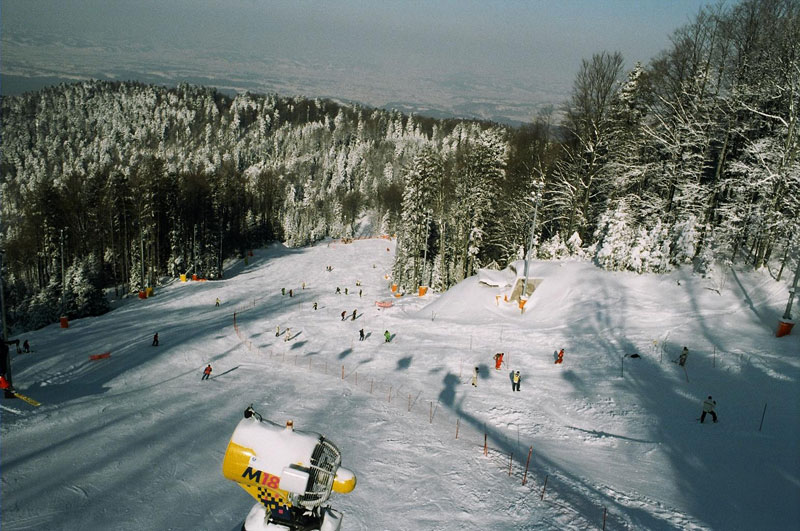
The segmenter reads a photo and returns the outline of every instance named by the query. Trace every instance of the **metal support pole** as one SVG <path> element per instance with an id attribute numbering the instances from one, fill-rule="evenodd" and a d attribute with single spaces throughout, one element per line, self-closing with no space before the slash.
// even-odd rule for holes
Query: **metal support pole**
<path id="1" fill-rule="evenodd" d="M 794 297 L 797 292 L 798 282 L 800 282 L 800 255 L 797 258 L 797 267 L 794 278 L 793 282 L 792 287 L 789 292 L 789 299 L 784 313 L 782 319 L 791 320 L 791 313 L 793 302 Z"/>
<path id="2" fill-rule="evenodd" d="M 143 236 L 143 231 L 141 225 L 141 219 L 140 221 L 140 248 L 141 274 L 141 285 L 140 290 L 145 290 L 146 288 L 144 255 Z"/>
<path id="3" fill-rule="evenodd" d="M 0 346 L 6 354 L 4 362 L 4 366 L 0 368 L 9 384 L 13 386 L 11 366 L 11 352 L 8 344 L 6 343 L 8 339 L 4 299 L 3 274 L 3 260 L 4 254 L 0 251 L 0 314 L 2 317 L 2 337 L 0 340 L 4 343 Z M 10 390 L 6 389 L 4 393 L 5 398 L 17 398 Z"/>
<path id="4" fill-rule="evenodd" d="M 64 316 L 65 287 L 65 277 L 64 254 L 64 238 L 63 229 L 60 229 L 60 243 L 61 274 L 62 278 L 61 301 L 61 307 L 60 316 Z"/>
<path id="5" fill-rule="evenodd" d="M 524 272 L 523 287 L 521 297 L 527 297 L 527 283 L 529 267 L 529 261 L 528 257 L 533 251 L 535 237 L 535 233 L 538 210 L 540 200 L 539 187 L 537 184 L 536 199 L 534 208 L 534 212 L 528 248 L 525 257 Z"/>

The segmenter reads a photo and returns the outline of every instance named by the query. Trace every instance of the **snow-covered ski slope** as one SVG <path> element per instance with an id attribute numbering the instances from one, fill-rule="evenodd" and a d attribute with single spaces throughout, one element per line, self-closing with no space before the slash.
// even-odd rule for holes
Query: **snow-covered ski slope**
<path id="1" fill-rule="evenodd" d="M 107 315 L 71 322 L 68 330 L 53 326 L 26 335 L 36 353 L 13 356 L 14 381 L 19 390 L 43 403 L 38 409 L 18 400 L 2 400 L 2 530 L 235 530 L 254 501 L 220 474 L 222 457 L 234 427 L 248 404 L 276 423 L 292 418 L 297 429 L 321 432 L 341 448 L 344 465 L 358 474 L 358 486 L 350 495 L 334 495 L 330 504 L 344 512 L 344 530 L 423 530 L 600 529 L 606 513 L 606 529 L 784 530 L 800 528 L 800 333 L 777 339 L 773 334 L 786 301 L 786 282 L 777 283 L 766 273 L 731 272 L 718 286 L 681 270 L 666 277 L 604 272 L 584 262 L 534 263 L 530 274 L 543 279 L 523 316 L 514 304 L 495 303 L 504 288 L 481 285 L 474 276 L 442 295 L 392 297 L 388 279 L 395 242 L 371 238 L 348 244 L 329 242 L 298 250 L 277 246 L 255 251 L 248 264 L 232 262 L 222 282 L 171 282 L 148 300 L 128 299 Z M 716 398 L 720 423 L 697 423 L 703 397 Z M 685 344 L 690 350 L 686 372 L 671 361 Z M 510 371 L 521 370 L 521 392 L 511 393 Z M 507 366 L 495 371 L 491 356 L 505 351 Z M 275 327 L 291 327 L 291 341 L 275 336 Z M 477 389 L 469 385 L 473 366 L 481 368 Z M 526 486 L 521 483 L 530 447 L 533 451 Z M 204 364 L 213 364 L 212 379 L 200 382 Z M 554 365 L 554 350 L 565 348 L 564 364 Z M 89 355 L 108 351 L 110 358 L 90 362 Z M 374 302 L 392 300 L 392 308 L 380 309 Z M 160 346 L 151 347 L 153 333 L 159 332 Z M 395 336 L 385 344 L 384 330 Z M 369 337 L 358 341 L 360 327 Z"/>

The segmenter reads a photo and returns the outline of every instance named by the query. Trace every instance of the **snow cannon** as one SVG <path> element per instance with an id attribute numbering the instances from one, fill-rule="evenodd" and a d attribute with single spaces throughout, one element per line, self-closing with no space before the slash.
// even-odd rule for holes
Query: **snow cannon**
<path id="1" fill-rule="evenodd" d="M 224 477 L 237 483 L 258 501 L 249 512 L 241 531 L 340 531 L 342 513 L 324 505 L 332 492 L 349 493 L 355 488 L 356 478 L 353 472 L 341 467 L 341 454 L 337 447 L 318 433 L 296 431 L 291 420 L 282 426 L 263 419 L 251 406 L 245 410 L 244 416 L 235 429 L 224 456 L 222 467 Z"/>

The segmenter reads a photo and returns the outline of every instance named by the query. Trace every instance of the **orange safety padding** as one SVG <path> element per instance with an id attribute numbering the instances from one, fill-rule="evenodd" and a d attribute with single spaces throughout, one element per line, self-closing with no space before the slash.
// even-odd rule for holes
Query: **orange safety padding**
<path id="1" fill-rule="evenodd" d="M 795 323 L 791 322 L 779 321 L 779 325 L 776 333 L 776 337 L 782 337 L 790 334 L 793 327 Z"/>
<path id="2" fill-rule="evenodd" d="M 109 358 L 111 353 L 109 350 L 108 352 L 100 353 L 102 354 L 89 355 L 89 359 L 92 360 L 97 360 L 102 359 Z"/>
<path id="3" fill-rule="evenodd" d="M 69 326 L 69 322 L 67 317 L 61 317 L 60 320 L 60 327 L 63 328 L 68 328 Z"/>

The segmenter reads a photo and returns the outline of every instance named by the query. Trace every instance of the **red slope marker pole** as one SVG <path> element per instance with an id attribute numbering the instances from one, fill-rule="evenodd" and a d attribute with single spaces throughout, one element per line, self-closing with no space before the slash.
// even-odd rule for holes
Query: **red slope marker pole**
<path id="1" fill-rule="evenodd" d="M 527 475 L 529 467 L 529 465 L 532 453 L 532 445 L 529 450 L 528 458 L 527 459 L 525 471 L 522 483 L 523 487 L 527 482 Z"/>

